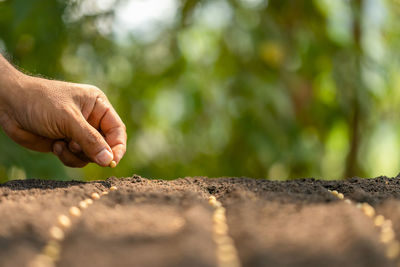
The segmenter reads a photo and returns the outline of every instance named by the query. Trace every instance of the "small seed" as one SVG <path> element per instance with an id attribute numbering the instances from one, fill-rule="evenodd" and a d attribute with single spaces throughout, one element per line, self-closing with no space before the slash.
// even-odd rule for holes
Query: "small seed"
<path id="1" fill-rule="evenodd" d="M 340 193 L 336 190 L 334 190 L 330 192 L 332 193 L 332 194 L 336 196 Z"/>
<path id="2" fill-rule="evenodd" d="M 231 244 L 222 244 L 218 246 L 217 251 L 218 254 L 229 254 L 234 253 L 236 252 L 234 246 Z"/>
<path id="3" fill-rule="evenodd" d="M 344 202 L 348 204 L 351 204 L 352 203 L 350 199 L 345 199 Z"/>
<path id="4" fill-rule="evenodd" d="M 91 197 L 93 200 L 97 200 L 100 199 L 100 195 L 97 193 L 92 193 Z"/>
<path id="5" fill-rule="evenodd" d="M 382 243 L 387 243 L 393 240 L 395 236 L 395 235 L 392 229 L 388 228 L 386 231 L 382 231 L 381 234 L 380 239 Z"/>
<path id="6" fill-rule="evenodd" d="M 54 226 L 52 227 L 51 227 L 49 232 L 50 232 L 51 237 L 57 240 L 62 240 L 64 237 L 64 232 L 59 227 L 55 226 Z"/>
<path id="7" fill-rule="evenodd" d="M 344 195 L 342 193 L 338 193 L 337 196 L 339 199 L 343 200 L 344 199 Z"/>
<path id="8" fill-rule="evenodd" d="M 79 217 L 81 214 L 81 213 L 80 209 L 74 206 L 70 208 L 69 211 L 70 214 L 75 217 Z"/>
<path id="9" fill-rule="evenodd" d="M 226 210 L 225 208 L 221 206 L 222 207 L 217 208 L 215 211 L 215 213 L 218 213 L 225 214 Z"/>
<path id="10" fill-rule="evenodd" d="M 236 254 L 232 253 L 225 253 L 223 254 L 219 254 L 218 257 L 219 262 L 219 266 L 222 266 L 237 267 L 241 265 L 238 263 L 238 259 Z"/>
<path id="11" fill-rule="evenodd" d="M 117 188 L 116 186 L 111 186 L 110 189 L 110 191 L 114 191 L 118 189 Z"/>
<path id="12" fill-rule="evenodd" d="M 100 194 L 103 195 L 108 195 L 109 194 L 108 191 L 104 191 Z"/>
<path id="13" fill-rule="evenodd" d="M 221 205 L 221 207 L 216 208 L 214 214 L 218 216 L 225 216 L 225 207 L 224 209 Z"/>
<path id="14" fill-rule="evenodd" d="M 367 203 L 363 203 L 362 206 L 362 210 L 366 216 L 371 217 L 372 217 L 375 215 L 375 211 L 374 208 Z"/>
<path id="15" fill-rule="evenodd" d="M 382 233 L 393 232 L 393 231 L 392 227 L 387 226 L 383 226 L 382 225 L 381 230 Z"/>
<path id="16" fill-rule="evenodd" d="M 79 204 L 80 208 L 85 209 L 88 207 L 88 203 L 87 205 L 86 201 L 80 201 Z"/>
<path id="17" fill-rule="evenodd" d="M 387 229 L 392 229 L 392 221 L 390 220 L 385 220 L 382 225 L 381 227 L 383 232 L 384 231 Z"/>
<path id="18" fill-rule="evenodd" d="M 400 252 L 400 246 L 399 242 L 395 241 L 390 243 L 389 243 L 387 248 L 386 251 L 386 255 L 389 259 L 393 259 L 397 258 Z"/>
<path id="19" fill-rule="evenodd" d="M 214 236 L 213 237 L 214 242 L 218 244 L 218 245 L 229 244 L 233 244 L 233 239 L 226 235 L 221 236 L 217 235 L 216 235 Z"/>
<path id="20" fill-rule="evenodd" d="M 36 256 L 33 261 L 32 261 L 27 265 L 30 267 L 51 267 L 55 266 L 55 265 L 52 258 L 48 256 L 43 254 L 40 254 Z"/>
<path id="21" fill-rule="evenodd" d="M 218 218 L 221 222 L 221 219 L 224 223 L 226 221 L 226 217 L 225 210 L 223 207 L 217 207 L 215 211 L 213 217 Z"/>
<path id="22" fill-rule="evenodd" d="M 116 163 L 114 160 L 110 162 L 109 167 L 114 168 L 115 168 L 117 164 Z"/>
<path id="23" fill-rule="evenodd" d="M 224 222 L 225 224 L 226 220 L 226 216 L 225 218 L 224 214 L 220 213 L 214 213 L 213 218 L 214 222 Z"/>
<path id="24" fill-rule="evenodd" d="M 57 260 L 59 256 L 60 248 L 59 244 L 55 242 L 49 242 L 51 243 L 47 244 L 43 251 L 43 255 L 44 254 L 54 260 Z"/>
<path id="25" fill-rule="evenodd" d="M 213 204 L 217 201 L 215 197 L 215 196 L 210 196 L 208 200 L 209 204 Z"/>
<path id="26" fill-rule="evenodd" d="M 84 200 L 87 204 L 88 205 L 89 205 L 93 204 L 93 200 L 89 198 L 88 198 Z"/>
<path id="27" fill-rule="evenodd" d="M 228 231 L 228 228 L 226 224 L 222 223 L 220 224 L 218 224 L 214 225 L 214 230 L 217 235 L 226 235 Z"/>
<path id="28" fill-rule="evenodd" d="M 217 209 L 223 208 L 222 207 L 222 206 L 221 202 L 217 201 L 216 201 L 212 203 L 211 202 L 211 206 L 212 206 Z"/>
<path id="29" fill-rule="evenodd" d="M 58 218 L 58 223 L 65 228 L 69 228 L 71 226 L 71 222 L 69 218 L 70 217 L 68 217 L 65 215 L 59 215 Z"/>
<path id="30" fill-rule="evenodd" d="M 383 224 L 385 220 L 384 216 L 380 215 L 379 215 L 375 217 L 374 221 L 374 225 L 380 227 L 378 226 L 382 226 L 382 224 Z"/>

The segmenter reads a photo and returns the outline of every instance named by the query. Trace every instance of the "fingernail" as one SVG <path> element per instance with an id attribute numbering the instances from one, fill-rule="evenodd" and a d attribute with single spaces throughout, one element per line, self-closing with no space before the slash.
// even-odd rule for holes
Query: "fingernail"
<path id="1" fill-rule="evenodd" d="M 109 151 L 106 149 L 104 149 L 98 153 L 95 158 L 97 163 L 100 165 L 104 166 L 108 166 L 113 159 L 113 154 Z"/>
<path id="2" fill-rule="evenodd" d="M 82 150 L 79 144 L 74 142 L 71 143 L 71 149 L 74 151 L 71 151 L 76 153 L 82 151 Z"/>
<path id="3" fill-rule="evenodd" d="M 124 154 L 124 152 L 122 151 L 115 151 L 114 153 L 116 154 L 114 160 L 118 163 L 122 158 Z"/>
<path id="4" fill-rule="evenodd" d="M 53 152 L 58 156 L 61 155 L 63 149 L 61 145 L 62 144 L 55 143 L 57 144 L 54 144 L 53 148 Z"/>

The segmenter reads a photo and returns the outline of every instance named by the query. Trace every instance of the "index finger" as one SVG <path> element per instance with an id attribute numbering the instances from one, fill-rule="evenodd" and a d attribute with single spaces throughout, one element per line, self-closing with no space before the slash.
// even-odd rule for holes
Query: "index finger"
<path id="1" fill-rule="evenodd" d="M 117 164 L 124 155 L 126 151 L 126 145 L 127 139 L 126 128 L 124 124 L 121 119 L 108 100 L 100 97 L 96 99 L 96 102 L 92 112 L 93 117 L 97 117 L 95 124 L 98 123 L 98 127 L 104 135 L 106 141 L 112 149 L 114 156 L 114 160 Z"/>

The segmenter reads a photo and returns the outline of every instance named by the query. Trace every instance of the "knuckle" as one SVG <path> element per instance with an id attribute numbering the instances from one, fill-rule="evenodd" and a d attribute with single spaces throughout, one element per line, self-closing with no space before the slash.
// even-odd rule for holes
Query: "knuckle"
<path id="1" fill-rule="evenodd" d="M 88 84 L 80 84 L 79 87 L 83 97 L 90 99 L 96 99 L 100 97 L 102 98 L 106 97 L 104 93 L 101 89 L 96 86 Z"/>
<path id="2" fill-rule="evenodd" d="M 89 85 L 89 89 L 95 92 L 102 92 L 101 89 L 94 85 Z"/>
<path id="3" fill-rule="evenodd" d="M 91 131 L 89 131 L 88 134 L 88 140 L 86 141 L 92 145 L 97 144 L 101 142 L 102 137 L 100 137 L 98 133 L 95 132 L 95 130 Z"/>
<path id="4" fill-rule="evenodd" d="M 93 101 L 93 106 L 97 104 L 102 103 L 103 105 L 108 102 L 108 99 L 106 95 L 103 91 L 98 88 L 94 86 L 89 90 L 87 97 L 89 99 L 92 101 Z"/>
<path id="5" fill-rule="evenodd" d="M 88 85 L 88 91 L 92 96 L 99 97 L 106 97 L 104 92 L 99 88 L 93 85 Z"/>
<path id="6" fill-rule="evenodd" d="M 116 142 L 122 146 L 126 147 L 124 146 L 126 146 L 126 139 L 127 139 L 126 135 L 121 135 L 116 138 Z"/>
<path id="7" fill-rule="evenodd" d="M 83 139 L 83 144 L 82 149 L 84 150 L 85 154 L 91 158 L 95 156 L 104 146 L 105 141 L 104 140 L 99 134 L 97 134 L 93 131 L 92 131 L 88 133 L 85 139 L 84 141 Z"/>

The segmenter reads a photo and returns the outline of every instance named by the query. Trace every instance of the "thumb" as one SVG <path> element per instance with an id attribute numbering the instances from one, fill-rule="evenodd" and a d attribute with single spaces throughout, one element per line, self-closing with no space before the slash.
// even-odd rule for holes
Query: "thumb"
<path id="1" fill-rule="evenodd" d="M 77 120 L 73 120 L 70 124 L 69 137 L 74 141 L 79 144 L 86 156 L 96 163 L 101 166 L 108 166 L 113 159 L 113 155 L 112 151 L 110 147 L 107 143 L 102 135 L 85 120 L 83 116 Z"/>

